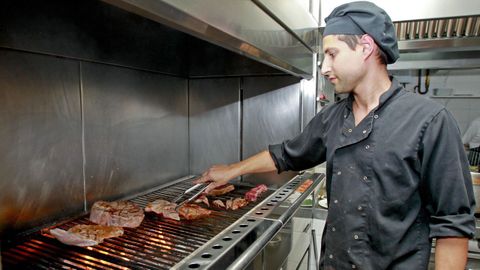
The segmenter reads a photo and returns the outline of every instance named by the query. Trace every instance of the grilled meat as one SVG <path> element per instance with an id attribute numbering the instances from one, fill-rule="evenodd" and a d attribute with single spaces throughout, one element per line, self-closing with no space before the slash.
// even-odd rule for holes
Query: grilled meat
<path id="1" fill-rule="evenodd" d="M 201 195 L 195 199 L 194 203 L 205 203 L 203 204 L 207 205 L 207 207 L 210 207 L 210 204 L 208 198 L 203 194 Z"/>
<path id="2" fill-rule="evenodd" d="M 178 212 L 182 219 L 191 220 L 199 219 L 202 218 L 206 217 L 210 215 L 212 211 L 201 207 L 199 205 L 193 204 L 185 204 L 179 208 Z"/>
<path id="3" fill-rule="evenodd" d="M 236 210 L 245 206 L 248 204 L 248 201 L 243 198 L 236 198 L 234 199 L 233 199 L 231 207 L 232 210 Z"/>
<path id="4" fill-rule="evenodd" d="M 50 234 L 52 235 L 61 242 L 68 245 L 83 246 L 91 246 L 96 245 L 103 242 L 104 239 L 123 235 L 124 231 L 123 231 L 122 227 L 114 226 L 92 225 L 76 225 L 67 231 L 57 228 L 50 230 Z"/>
<path id="5" fill-rule="evenodd" d="M 147 212 L 154 212 L 164 217 L 165 218 L 167 218 L 175 220 L 180 220 L 180 218 L 179 214 L 175 211 L 175 206 L 176 208 L 177 204 L 166 201 L 166 200 L 159 199 L 149 203 L 148 204 L 145 208 L 146 213 Z"/>
<path id="6" fill-rule="evenodd" d="M 218 208 L 220 208 L 225 209 L 226 207 L 226 205 L 221 200 L 217 199 L 218 200 L 214 200 L 212 203 L 212 205 Z"/>
<path id="7" fill-rule="evenodd" d="M 218 196 L 223 195 L 232 191 L 235 189 L 234 185 L 230 184 L 225 184 L 227 185 L 223 185 L 216 188 L 207 193 L 207 196 Z"/>
<path id="8" fill-rule="evenodd" d="M 310 179 L 308 179 L 303 183 L 299 187 L 295 190 L 301 193 L 305 192 L 312 184 L 314 182 Z"/>
<path id="9" fill-rule="evenodd" d="M 258 196 L 268 190 L 267 186 L 263 184 L 262 184 L 255 187 L 248 191 L 245 195 L 245 199 L 250 202 L 254 202 L 257 200 Z"/>
<path id="10" fill-rule="evenodd" d="M 129 227 L 134 228 L 140 225 L 144 218 L 144 213 L 142 209 L 138 206 L 132 202 L 126 201 L 116 201 L 112 202 L 100 201 L 96 201 L 92 207 L 90 215 L 90 219 L 91 221 L 100 225 L 112 226 Z"/>
<path id="11" fill-rule="evenodd" d="M 232 206 L 233 200 L 231 199 L 229 199 L 225 201 L 225 209 L 228 210 L 232 208 Z"/>

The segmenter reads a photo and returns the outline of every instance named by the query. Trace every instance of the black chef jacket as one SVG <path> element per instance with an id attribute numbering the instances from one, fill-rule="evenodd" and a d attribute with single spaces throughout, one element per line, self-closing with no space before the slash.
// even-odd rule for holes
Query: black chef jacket
<path id="1" fill-rule="evenodd" d="M 303 170 L 327 161 L 327 191 L 329 209 L 322 244 L 322 267 L 328 269 L 427 269 L 430 254 L 431 238 L 448 236 L 473 237 L 475 229 L 474 211 L 475 203 L 468 163 L 457 124 L 453 117 L 442 105 L 413 93 L 405 91 L 395 79 L 391 77 L 392 83 L 390 89 L 381 96 L 378 107 L 372 110 L 356 127 L 352 110 L 353 96 L 326 107 L 312 119 L 303 132 L 293 139 L 277 145 L 270 145 L 269 150 L 279 172 L 287 170 Z"/>

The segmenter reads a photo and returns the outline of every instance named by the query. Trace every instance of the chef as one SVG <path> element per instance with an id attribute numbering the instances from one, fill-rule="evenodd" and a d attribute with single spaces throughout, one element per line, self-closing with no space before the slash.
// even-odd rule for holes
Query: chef
<path id="1" fill-rule="evenodd" d="M 474 211 L 475 204 L 468 163 L 456 122 L 450 113 L 442 105 L 405 90 L 395 78 L 389 76 L 386 66 L 397 61 L 399 54 L 394 26 L 388 14 L 373 3 L 361 1 L 348 3 L 335 8 L 327 18 L 323 38 L 324 57 L 320 71 L 335 87 L 336 93 L 347 93 L 348 97 L 324 108 L 314 117 L 301 134 L 280 144 L 270 145 L 268 150 L 234 164 L 213 166 L 203 173 L 198 182 L 211 182 L 209 189 L 224 184 L 230 180 L 243 174 L 273 171 L 303 170 L 327 161 L 327 190 L 329 210 L 322 242 L 321 269 L 427 269 L 431 250 L 432 239 L 436 239 L 435 269 L 464 269 L 466 263 L 468 239 L 473 237 L 475 229 Z"/>

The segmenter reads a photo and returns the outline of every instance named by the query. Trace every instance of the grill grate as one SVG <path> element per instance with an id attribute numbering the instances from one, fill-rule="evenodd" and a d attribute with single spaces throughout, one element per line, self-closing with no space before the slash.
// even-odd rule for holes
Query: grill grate
<path id="1" fill-rule="evenodd" d="M 88 215 L 21 237 L 3 243 L 2 249 L 3 269 L 160 269 L 169 269 L 235 222 L 256 205 L 252 203 L 243 208 L 235 211 L 228 211 L 211 208 L 214 212 L 209 218 L 193 221 L 179 221 L 164 219 L 148 212 L 141 225 L 137 228 L 124 228 L 125 234 L 120 237 L 105 239 L 103 243 L 90 247 L 84 247 L 68 246 L 61 243 L 48 233 L 49 229 L 56 227 L 66 229 L 78 224 L 93 224 L 88 219 Z M 193 185 L 190 179 L 165 188 L 142 195 L 131 200 L 143 208 L 149 202 L 158 199 L 171 200 L 177 195 Z M 236 186 L 236 190 L 218 198 L 225 199 L 244 196 L 249 187 Z M 260 197 L 258 203 L 274 191 L 269 190 Z"/>

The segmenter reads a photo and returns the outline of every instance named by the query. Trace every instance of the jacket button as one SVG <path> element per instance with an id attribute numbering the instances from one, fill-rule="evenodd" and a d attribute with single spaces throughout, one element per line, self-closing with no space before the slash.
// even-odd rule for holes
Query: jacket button
<path id="1" fill-rule="evenodd" d="M 339 171 L 338 170 L 337 175 L 341 175 L 341 171 Z"/>
<path id="2" fill-rule="evenodd" d="M 354 239 L 357 240 L 359 238 L 358 235 L 354 235 Z"/>
<path id="3" fill-rule="evenodd" d="M 362 133 L 364 134 L 368 131 L 365 130 L 363 130 Z"/>
<path id="4" fill-rule="evenodd" d="M 362 206 L 358 206 L 357 210 L 358 209 L 360 211 L 364 210 L 363 209 Z"/>
<path id="5" fill-rule="evenodd" d="M 338 202 L 338 200 L 334 200 L 334 203 L 337 204 Z"/>
<path id="6" fill-rule="evenodd" d="M 351 265 L 352 269 L 356 269 L 356 265 L 354 264 Z"/>
<path id="7" fill-rule="evenodd" d="M 376 114 L 374 115 L 374 119 L 378 119 L 379 116 Z"/>
<path id="8" fill-rule="evenodd" d="M 332 231 L 335 232 L 336 230 L 336 228 L 334 227 L 332 227 Z"/>
<path id="9" fill-rule="evenodd" d="M 330 259 L 333 259 L 333 255 L 331 253 L 329 256 Z"/>
<path id="10" fill-rule="evenodd" d="M 352 129 L 348 129 L 348 132 L 351 133 L 352 131 Z"/>
<path id="11" fill-rule="evenodd" d="M 365 148 L 366 149 L 368 150 L 370 147 L 369 145 L 366 145 Z"/>
<path id="12" fill-rule="evenodd" d="M 366 181 L 368 178 L 367 176 L 364 176 L 363 179 L 364 180 Z"/>

